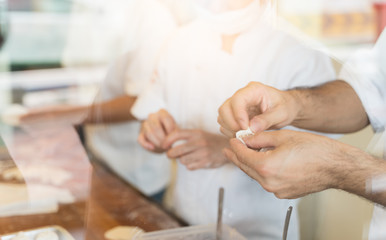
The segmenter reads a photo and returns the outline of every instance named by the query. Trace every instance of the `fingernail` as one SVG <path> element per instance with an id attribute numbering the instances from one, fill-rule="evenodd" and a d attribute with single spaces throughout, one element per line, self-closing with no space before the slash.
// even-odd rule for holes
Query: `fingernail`
<path id="1" fill-rule="evenodd" d="M 261 126 L 260 128 L 258 124 L 254 124 L 249 127 L 249 129 L 254 133 L 262 131 L 261 130 Z"/>

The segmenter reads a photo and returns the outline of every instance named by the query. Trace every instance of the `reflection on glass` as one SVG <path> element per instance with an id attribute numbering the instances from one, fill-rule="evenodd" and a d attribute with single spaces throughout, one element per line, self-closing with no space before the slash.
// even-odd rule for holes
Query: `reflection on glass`
<path id="1" fill-rule="evenodd" d="M 2 47 L 5 41 L 6 35 L 6 30 L 7 32 L 6 25 L 7 21 L 6 16 L 6 0 L 0 0 L 0 48 Z"/>

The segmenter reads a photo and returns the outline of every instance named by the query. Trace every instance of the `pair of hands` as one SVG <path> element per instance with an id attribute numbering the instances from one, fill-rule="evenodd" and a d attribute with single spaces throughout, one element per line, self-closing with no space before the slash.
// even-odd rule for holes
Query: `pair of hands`
<path id="1" fill-rule="evenodd" d="M 230 162 L 229 161 L 222 152 L 222 149 L 229 146 L 228 139 L 223 136 L 195 129 L 180 129 L 177 125 L 173 117 L 165 110 L 161 110 L 156 113 L 150 114 L 147 120 L 143 122 L 139 136 L 138 141 L 145 149 L 157 153 L 161 153 L 166 152 L 168 157 L 172 159 L 177 159 L 190 170 L 194 170 L 206 168 L 216 168 Z"/>
<path id="2" fill-rule="evenodd" d="M 257 181 L 268 191 L 273 193 L 280 198 L 295 198 L 333 187 L 337 187 L 339 176 L 339 169 L 346 161 L 337 163 L 336 159 L 347 160 L 346 152 L 352 152 L 352 147 L 322 136 L 308 133 L 285 130 L 263 132 L 270 129 L 278 129 L 294 123 L 301 113 L 300 98 L 296 91 L 281 91 L 259 83 L 251 83 L 244 88 L 239 90 L 220 107 L 218 121 L 221 126 L 220 131 L 229 137 L 233 137 L 238 130 L 250 128 L 256 135 L 243 138 L 246 146 L 236 139 L 231 139 L 230 148 L 223 150 L 226 156 L 246 173 Z M 264 152 L 255 151 L 262 148 L 271 150 Z"/>

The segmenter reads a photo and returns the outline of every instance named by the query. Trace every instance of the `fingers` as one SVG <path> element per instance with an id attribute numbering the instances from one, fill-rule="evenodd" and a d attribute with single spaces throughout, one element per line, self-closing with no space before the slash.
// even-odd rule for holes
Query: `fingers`
<path id="1" fill-rule="evenodd" d="M 249 125 L 249 115 L 247 111 L 248 105 L 247 99 L 246 99 L 243 97 L 239 97 L 235 96 L 233 100 L 230 103 L 230 108 L 234 117 L 235 121 L 238 123 L 239 127 L 240 128 L 236 130 L 247 129 L 248 129 Z"/>
<path id="2" fill-rule="evenodd" d="M 229 99 L 218 109 L 219 115 L 217 120 L 221 127 L 221 132 L 225 134 L 225 135 L 229 137 L 233 137 L 235 132 L 241 129 L 241 127 L 235 118 L 235 116 L 233 112 L 232 107 L 231 99 Z"/>
<path id="3" fill-rule="evenodd" d="M 285 109 L 281 109 L 277 107 L 268 110 L 259 115 L 256 116 L 251 119 L 250 123 L 250 127 L 252 131 L 256 133 L 265 131 L 266 130 L 270 129 L 283 127 L 286 125 L 287 119 L 287 113 Z"/>
<path id="4" fill-rule="evenodd" d="M 262 164 L 265 158 L 265 153 L 263 152 L 259 152 L 253 149 L 251 149 L 246 146 L 236 139 L 231 139 L 230 141 L 230 145 L 231 149 L 233 152 L 237 157 L 238 161 L 252 168 L 254 168 Z"/>
<path id="5" fill-rule="evenodd" d="M 263 178 L 259 176 L 257 172 L 254 169 L 240 161 L 235 153 L 229 149 L 225 148 L 223 151 L 224 155 L 238 167 L 248 175 L 257 181 L 261 184 L 263 183 Z"/>
<path id="6" fill-rule="evenodd" d="M 166 150 L 166 147 L 170 147 L 175 143 L 178 141 L 184 140 L 185 142 L 177 146 L 175 146 L 168 151 L 167 154 L 169 158 L 180 158 L 189 154 L 201 148 L 203 144 L 200 144 L 200 137 L 202 136 L 199 131 L 191 130 L 176 130 L 178 131 L 173 131 L 167 138 L 165 141 L 166 144 L 164 146 Z"/>
<path id="7" fill-rule="evenodd" d="M 156 117 L 153 115 L 149 115 L 149 116 L 148 120 L 144 121 L 142 125 L 144 136 L 144 137 L 154 145 L 158 147 L 160 147 L 166 135 L 159 121 L 157 121 Z"/>
<path id="8" fill-rule="evenodd" d="M 167 149 L 171 147 L 174 143 L 180 140 L 186 140 L 192 136 L 192 134 L 191 130 L 187 130 L 177 129 L 179 130 L 172 131 L 166 138 L 163 144 L 163 148 Z"/>
<path id="9" fill-rule="evenodd" d="M 140 133 L 137 140 L 138 140 L 138 143 L 144 148 L 150 151 L 153 151 L 155 148 L 153 144 L 151 142 L 147 141 L 143 133 Z"/>
<path id="10" fill-rule="evenodd" d="M 164 129 L 166 134 L 168 134 L 172 132 L 176 127 L 176 124 L 174 118 L 165 110 L 163 109 L 159 111 L 160 121 Z"/>
<path id="11" fill-rule="evenodd" d="M 281 144 L 283 140 L 283 136 L 286 140 L 286 136 L 282 134 L 281 134 L 283 130 L 279 131 L 262 132 L 251 136 L 244 137 L 243 140 L 247 146 L 248 147 L 252 149 L 273 148 L 275 148 Z"/>
<path id="12" fill-rule="evenodd" d="M 180 158 L 189 154 L 193 152 L 198 149 L 198 146 L 195 144 L 189 144 L 186 143 L 179 145 L 168 150 L 167 155 L 170 158 Z"/>
<path id="13" fill-rule="evenodd" d="M 235 119 L 241 128 L 242 129 L 246 129 L 250 126 L 249 119 L 258 114 L 262 111 L 264 111 L 268 108 L 267 91 L 265 90 L 268 86 L 255 82 L 250 82 L 247 86 L 237 91 L 231 98 L 230 103 L 232 112 Z"/>
<path id="14" fill-rule="evenodd" d="M 146 121 L 144 121 L 143 126 L 144 138 L 151 142 L 155 147 L 162 148 L 162 144 L 163 145 L 167 135 L 171 132 L 176 128 L 176 124 L 172 116 L 165 110 L 160 110 L 159 112 L 152 114 L 151 113 Z"/>
<path id="15" fill-rule="evenodd" d="M 220 162 L 212 161 L 213 159 L 208 158 L 204 151 L 199 150 L 193 153 L 187 154 L 179 158 L 180 163 L 186 166 L 187 169 L 192 170 L 205 169 L 218 167 L 225 164 L 227 162 Z"/>
<path id="16" fill-rule="evenodd" d="M 239 90 L 230 98 L 219 108 L 219 112 L 218 123 L 220 124 L 222 133 L 229 137 L 239 130 L 244 129 L 244 130 L 249 128 L 250 124 L 249 119 L 260 114 L 268 109 L 270 104 L 269 89 L 268 87 L 261 84 L 254 82 L 252 82 L 245 87 Z M 256 127 L 256 129 L 262 129 Z"/>

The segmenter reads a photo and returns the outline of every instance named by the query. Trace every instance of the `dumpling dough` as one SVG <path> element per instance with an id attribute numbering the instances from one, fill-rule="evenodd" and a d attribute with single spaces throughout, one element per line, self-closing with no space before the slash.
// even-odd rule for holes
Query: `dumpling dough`
<path id="1" fill-rule="evenodd" d="M 24 234 L 24 233 L 21 232 L 19 233 L 14 237 L 10 240 L 31 240 L 33 239 L 29 237 Z"/>
<path id="2" fill-rule="evenodd" d="M 246 145 L 242 138 L 249 136 L 255 135 L 254 134 L 250 128 L 246 129 L 248 130 L 241 130 L 236 133 L 236 138 L 240 141 L 245 145 Z"/>
<path id="3" fill-rule="evenodd" d="M 35 240 L 59 240 L 59 237 L 55 232 L 51 231 L 45 231 L 47 232 L 42 232 L 36 235 Z"/>
<path id="4" fill-rule="evenodd" d="M 20 105 L 16 104 L 11 105 L 11 106 L 1 113 L 1 120 L 5 123 L 12 126 L 16 126 L 20 125 L 20 117 L 25 114 L 28 113 L 28 110 L 24 107 Z"/>
<path id="5" fill-rule="evenodd" d="M 129 226 L 118 226 L 106 231 L 104 235 L 106 239 L 111 240 L 130 240 L 135 238 L 133 237 L 136 237 L 140 235 L 144 232 L 141 228 Z"/>
<path id="6" fill-rule="evenodd" d="M 2 175 L 5 180 L 12 180 L 23 181 L 24 179 L 22 174 L 19 169 L 20 168 L 15 167 L 15 168 L 8 169 L 3 172 Z"/>

